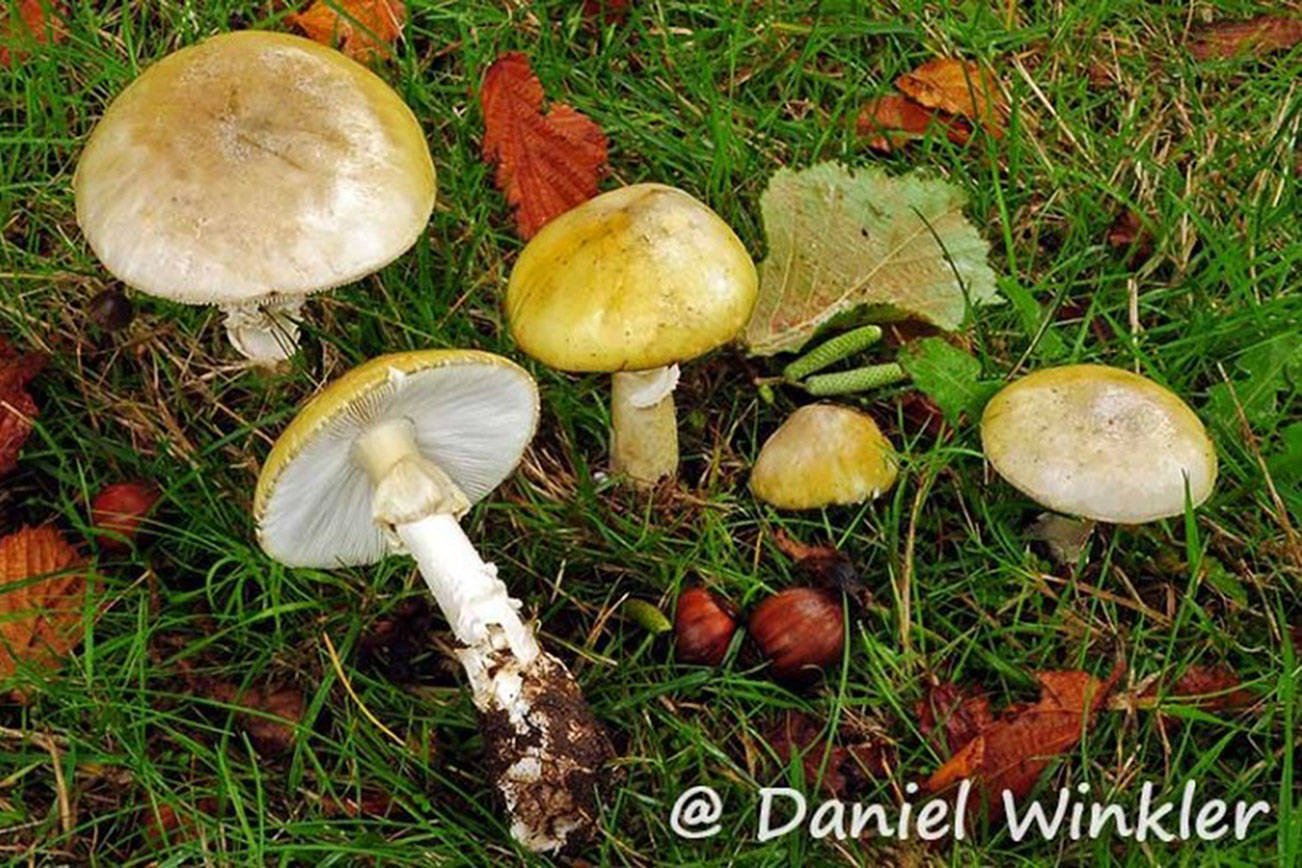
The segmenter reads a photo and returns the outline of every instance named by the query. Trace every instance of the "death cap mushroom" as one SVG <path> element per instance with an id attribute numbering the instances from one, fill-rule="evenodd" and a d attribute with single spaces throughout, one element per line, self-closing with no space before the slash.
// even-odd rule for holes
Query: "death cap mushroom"
<path id="1" fill-rule="evenodd" d="M 1179 397 L 1151 380 L 1123 369 L 1097 365 L 1073 365 L 1036 371 L 1003 388 L 987 403 L 980 426 L 984 452 L 997 472 L 1013 486 L 1039 504 L 1062 513 L 1110 523 L 1135 524 L 1183 514 L 1187 480 L 1189 500 L 1197 507 L 1211 494 L 1217 473 L 1216 452 L 1201 421 Z"/>
<path id="2" fill-rule="evenodd" d="M 78 222 L 95 254 L 110 272 L 138 291 L 173 301 L 221 306 L 231 341 L 245 356 L 265 362 L 283 359 L 296 349 L 298 313 L 305 296 L 360 279 L 395 259 L 415 242 L 427 223 L 435 198 L 435 172 L 423 134 L 414 114 L 381 78 L 337 51 L 293 35 L 242 30 L 220 35 L 170 54 L 149 67 L 111 103 L 83 151 L 74 178 Z"/>
<path id="3" fill-rule="evenodd" d="M 800 407 L 766 440 L 752 470 L 749 484 L 755 497 L 779 509 L 794 510 L 813 509 L 831 505 L 850 505 L 876 498 L 894 484 L 897 474 L 897 459 L 892 446 L 869 415 L 845 406 L 820 403 Z"/>
<path id="4" fill-rule="evenodd" d="M 523 351 L 554 368 L 567 371 L 613 373 L 612 415 L 614 467 L 639 482 L 650 483 L 676 472 L 678 454 L 676 421 L 672 393 L 678 378 L 678 366 L 734 339 L 748 318 L 757 296 L 757 275 L 751 258 L 731 228 L 712 210 L 682 190 L 646 182 L 597 196 L 549 222 L 521 253 L 509 280 L 506 307 L 512 333 Z"/>
<path id="5" fill-rule="evenodd" d="M 463 350 L 435 350 L 394 354 L 370 361 L 334 382 L 309 402 L 277 441 L 260 475 L 253 505 L 260 543 L 269 555 L 289 565 L 319 567 L 368 564 L 392 552 L 410 552 L 461 647 L 457 650 L 482 722 L 486 767 L 510 813 L 512 835 L 532 851 L 552 851 L 590 833 L 596 813 L 595 788 L 612 746 L 563 663 L 542 649 L 533 626 L 525 622 L 493 564 L 483 561 L 458 521 L 471 504 L 494 488 L 517 464 L 536 426 L 539 399 L 532 378 L 515 364 L 492 354 Z"/>

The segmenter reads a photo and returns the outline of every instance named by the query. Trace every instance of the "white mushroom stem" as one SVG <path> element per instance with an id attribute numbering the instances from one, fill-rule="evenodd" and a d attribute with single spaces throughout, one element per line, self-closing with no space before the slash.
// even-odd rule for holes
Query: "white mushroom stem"
<path id="1" fill-rule="evenodd" d="M 653 485 L 663 478 L 676 475 L 679 455 L 677 424 L 673 393 L 679 378 L 678 365 L 672 365 L 643 371 L 619 372 L 612 375 L 612 469 L 640 485 Z"/>
<path id="2" fill-rule="evenodd" d="M 414 555 L 423 577 L 463 648 L 456 653 L 468 676 L 484 734 L 486 765 L 508 809 L 513 837 L 534 852 L 555 851 L 588 833 L 596 819 L 595 788 L 601 768 L 613 752 L 607 737 L 589 710 L 573 677 L 558 659 L 541 651 L 532 629 L 519 619 L 520 602 L 510 597 L 494 566 L 482 560 L 457 521 L 469 506 L 466 496 L 440 467 L 420 453 L 412 421 L 402 419 L 379 422 L 353 442 L 352 457 L 373 480 L 372 514 L 399 547 Z"/>
<path id="3" fill-rule="evenodd" d="M 291 298 L 274 303 L 266 304 L 224 305 L 220 308 L 225 315 L 224 323 L 230 343 L 244 356 L 258 363 L 270 365 L 290 358 L 298 349 L 299 341 L 302 298 Z"/>
<path id="4" fill-rule="evenodd" d="M 375 520 L 395 534 L 402 548 L 414 556 L 424 579 L 457 638 L 470 649 L 490 655 L 507 646 L 522 665 L 530 662 L 540 653 L 536 640 L 517 614 L 521 603 L 510 597 L 494 566 L 481 559 L 457 520 L 469 506 L 466 497 L 442 469 L 419 453 L 413 424 L 405 418 L 378 423 L 354 442 L 353 457 L 369 474 L 373 483 L 372 510 Z"/>

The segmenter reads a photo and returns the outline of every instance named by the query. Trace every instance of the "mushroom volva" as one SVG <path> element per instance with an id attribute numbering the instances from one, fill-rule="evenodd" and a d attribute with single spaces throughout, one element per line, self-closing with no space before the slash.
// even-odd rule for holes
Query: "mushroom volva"
<path id="1" fill-rule="evenodd" d="M 710 208 L 679 189 L 646 182 L 601 194 L 552 220 L 529 242 L 511 271 L 505 306 L 513 336 L 525 352 L 557 370 L 612 373 L 612 469 L 639 483 L 649 484 L 677 473 L 678 437 L 673 392 L 679 378 L 678 366 L 734 339 L 746 322 L 757 297 L 757 274 L 751 258 L 731 228 Z"/>
<path id="2" fill-rule="evenodd" d="M 436 176 L 422 130 L 410 109 L 381 78 L 341 53 L 301 37 L 268 32 L 241 31 L 219 35 L 173 53 L 149 67 L 112 101 L 83 150 L 74 177 L 77 220 L 90 246 L 107 269 L 126 284 L 147 294 L 182 303 L 218 305 L 225 313 L 227 333 L 234 346 L 248 358 L 272 363 L 296 350 L 300 309 L 305 296 L 360 279 L 397 258 L 419 238 L 433 209 Z"/>
<path id="3" fill-rule="evenodd" d="M 1135 524 L 1183 514 L 1187 497 L 1194 507 L 1203 503 L 1212 491 L 1217 473 L 1216 451 L 1201 421 L 1178 396 L 1148 378 L 1119 368 L 1084 364 L 1038 370 L 1004 387 L 986 404 L 981 421 L 981 440 L 986 457 L 1003 478 L 1035 502 L 1056 511 L 1098 521 L 1121 524 Z"/>
<path id="4" fill-rule="evenodd" d="M 520 602 L 511 597 L 493 565 L 482 560 L 458 520 L 514 469 L 534 432 L 539 399 L 533 379 L 514 363 L 493 354 L 466 350 L 427 350 L 381 356 L 354 369 L 311 398 L 276 442 L 259 476 L 254 503 L 259 542 L 267 554 L 286 565 L 323 568 L 371 564 L 391 554 L 410 553 L 461 646 L 458 653 L 482 721 L 488 769 L 511 814 L 513 836 L 534 851 L 554 850 L 590 831 L 595 817 L 595 786 L 600 767 L 611 757 L 611 745 L 563 663 L 540 649 L 535 631 L 519 617 Z"/>

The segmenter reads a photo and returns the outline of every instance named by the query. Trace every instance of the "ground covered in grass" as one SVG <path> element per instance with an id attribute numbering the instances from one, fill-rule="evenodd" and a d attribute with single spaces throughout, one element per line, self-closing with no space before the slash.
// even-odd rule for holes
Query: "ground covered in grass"
<path id="1" fill-rule="evenodd" d="M 1250 17 L 1253 3 L 1036 2 L 995 9 L 982 4 L 635 3 L 626 20 L 595 25 L 576 2 L 412 2 L 405 40 L 379 71 L 411 105 L 427 133 L 439 175 L 439 201 L 428 231 L 409 254 L 377 275 L 311 303 L 305 350 L 286 370 L 267 373 L 237 363 L 215 313 L 137 298 L 134 323 L 111 335 L 89 321 L 86 301 L 112 283 L 77 232 L 70 185 L 77 154 L 108 100 L 152 60 L 213 33 L 243 27 L 283 28 L 283 3 L 72 3 L 68 37 L 0 74 L 0 335 L 52 357 L 33 389 L 42 412 L 17 470 L 0 482 L 3 530 L 53 521 L 89 550 L 87 500 L 105 482 L 153 479 L 164 496 L 137 549 L 100 553 L 84 640 L 56 677 L 16 676 L 28 699 L 0 706 L 0 853 L 21 864 L 476 864 L 520 860 L 480 773 L 477 726 L 440 618 L 420 606 L 425 591 L 408 560 L 357 570 L 289 570 L 269 561 L 254 543 L 249 509 L 258 466 L 304 398 L 354 364 L 387 350 L 466 345 L 514 355 L 499 301 L 520 242 L 480 151 L 479 77 L 500 51 L 526 51 L 548 92 L 598 121 L 612 141 L 610 186 L 651 179 L 683 187 L 718 210 L 759 260 L 766 249 L 756 201 L 774 169 L 830 159 L 934 172 L 965 189 L 1008 303 L 981 311 L 964 338 L 990 379 L 1062 362 L 1099 362 L 1135 370 L 1167 385 L 1201 412 L 1217 444 L 1222 472 L 1214 497 L 1190 520 L 1102 530 L 1076 568 L 1053 565 L 1025 533 L 1038 510 L 984 466 L 975 424 L 923 426 L 907 385 L 860 399 L 903 453 L 901 480 L 887 497 L 861 508 L 782 516 L 756 505 L 744 485 L 759 444 L 804 397 L 786 390 L 766 405 L 752 383 L 777 367 L 728 349 L 685 369 L 680 395 L 684 457 L 678 487 L 640 496 L 606 480 L 607 379 L 559 375 L 527 361 L 544 393 L 540 432 L 518 474 L 464 522 L 576 673 L 623 756 L 604 799 L 603 835 L 584 856 L 600 864 L 1291 864 L 1302 849 L 1295 767 L 1298 704 L 1290 628 L 1300 623 L 1302 464 L 1298 365 L 1260 370 L 1260 360 L 1295 353 L 1302 316 L 1302 200 L 1298 194 L 1302 52 L 1197 63 L 1184 45 L 1190 27 L 1210 17 Z M 1189 778 L 1223 799 L 1266 799 L 1275 809 L 1245 840 L 1208 843 L 1016 842 L 993 832 L 959 844 L 753 839 L 757 787 L 782 782 L 815 789 L 775 760 L 764 736 L 787 709 L 877 732 L 894 744 L 892 767 L 855 796 L 889 803 L 942 762 L 912 710 L 933 678 L 983 686 L 997 705 L 1034 697 L 1034 671 L 1081 668 L 1104 676 L 1123 655 L 1126 687 L 1197 664 L 1231 666 L 1255 698 L 1236 712 L 1110 710 L 1040 784 L 1045 791 L 1083 781 L 1115 801 L 1134 801 L 1144 780 L 1170 799 Z M 825 683 L 799 693 L 776 685 L 741 652 L 716 669 L 674 665 L 671 642 L 618 615 L 628 595 L 671 607 L 681 587 L 702 581 L 744 604 L 799 580 L 772 540 L 778 528 L 805 542 L 832 541 L 853 559 L 875 599 Z M 858 108 L 920 62 L 944 54 L 990 61 L 1012 98 L 1007 136 L 958 147 L 937 136 L 888 157 L 868 151 L 853 130 Z M 727 805 L 720 835 L 684 841 L 667 824 L 674 797 L 695 783 L 716 786 Z M 294 737 L 263 731 L 232 699 L 232 688 L 303 696 Z M 1127 209 L 1138 215 L 1149 243 L 1109 245 L 1109 226 Z"/>

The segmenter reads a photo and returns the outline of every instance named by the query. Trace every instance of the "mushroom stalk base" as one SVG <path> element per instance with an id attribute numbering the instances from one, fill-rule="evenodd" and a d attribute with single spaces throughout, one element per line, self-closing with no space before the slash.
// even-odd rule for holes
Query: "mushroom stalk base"
<path id="1" fill-rule="evenodd" d="M 645 371 L 616 373 L 612 375 L 612 468 L 614 472 L 625 475 L 637 485 L 652 486 L 664 478 L 676 476 L 679 456 L 678 435 L 673 391 L 677 371 L 668 367 Z M 654 388 L 657 383 L 665 384 L 659 389 Z"/>
<path id="2" fill-rule="evenodd" d="M 372 505 L 373 518 L 392 533 L 395 543 L 415 557 L 421 574 L 463 647 L 456 653 L 467 674 L 484 735 L 487 768 L 509 811 L 512 836 L 534 852 L 554 851 L 590 835 L 596 819 L 596 786 L 602 766 L 614 755 L 609 740 L 584 701 L 578 685 L 562 663 L 539 648 L 532 624 L 526 625 L 519 616 L 520 602 L 510 597 L 494 566 L 481 559 L 456 519 L 469 506 L 466 497 L 446 473 L 420 453 L 412 423 L 404 418 L 379 422 L 354 442 L 352 456 L 373 480 Z"/>
<path id="3" fill-rule="evenodd" d="M 289 358 L 297 351 L 299 344 L 299 324 L 303 299 L 294 298 L 272 304 L 228 305 L 221 308 L 225 316 L 224 324 L 231 344 L 245 357 L 261 364 L 271 365 Z"/>

